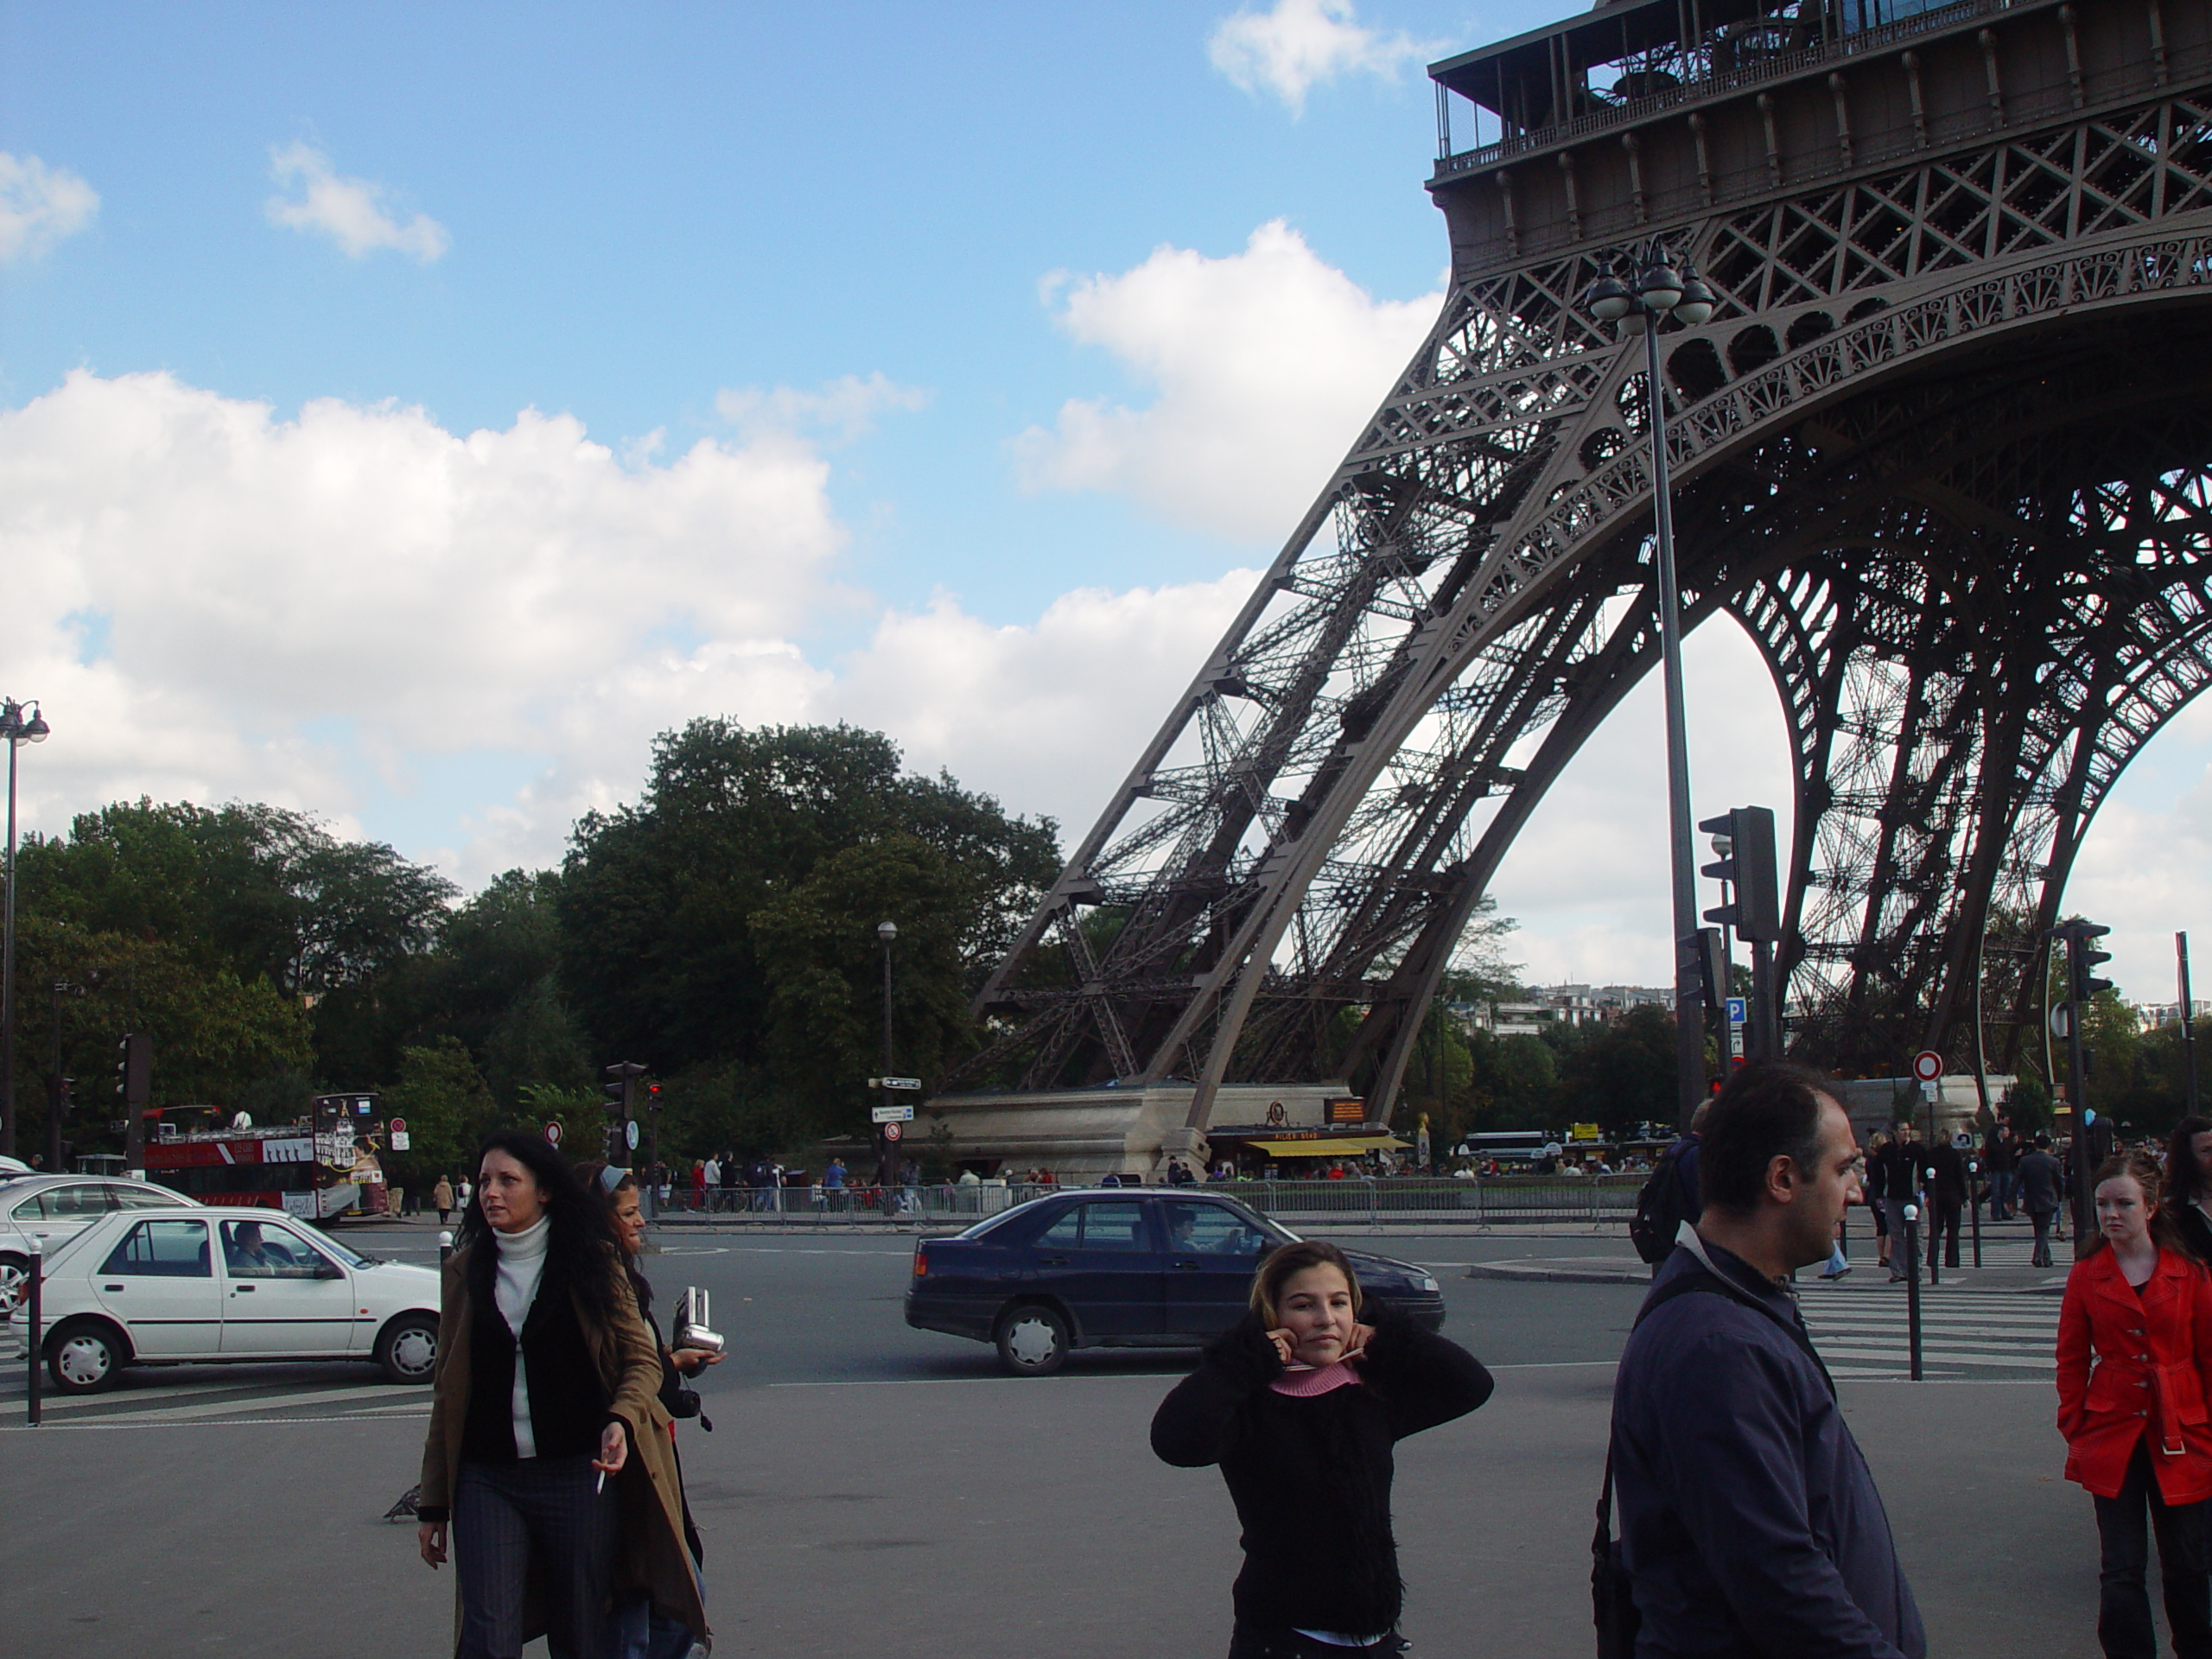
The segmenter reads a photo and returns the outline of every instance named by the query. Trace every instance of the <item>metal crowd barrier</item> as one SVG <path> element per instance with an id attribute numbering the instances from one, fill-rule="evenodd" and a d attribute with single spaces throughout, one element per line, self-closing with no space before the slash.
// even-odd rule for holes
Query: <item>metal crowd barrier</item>
<path id="1" fill-rule="evenodd" d="M 1351 1177 L 1336 1180 L 1235 1180 L 1203 1185 L 1285 1222 L 1430 1223 L 1450 1225 L 1567 1223 L 1624 1225 L 1633 1214 L 1643 1173 L 1591 1177 L 1513 1175 L 1491 1178 Z M 709 1189 L 702 1205 L 689 1189 L 671 1189 L 667 1203 L 655 1203 L 657 1218 L 738 1223 L 966 1225 L 1033 1198 L 1067 1189 L 1058 1185 L 986 1181 L 880 1187 L 872 1184 L 787 1185 L 776 1188 Z"/>

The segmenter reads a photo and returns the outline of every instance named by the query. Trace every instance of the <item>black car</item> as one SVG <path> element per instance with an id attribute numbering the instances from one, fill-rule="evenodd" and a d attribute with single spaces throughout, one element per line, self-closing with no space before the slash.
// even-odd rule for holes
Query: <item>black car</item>
<path id="1" fill-rule="evenodd" d="M 1255 1268 L 1262 1256 L 1298 1236 L 1225 1196 L 1209 1192 L 1103 1190 L 1067 1192 L 1031 1201 L 950 1237 L 918 1243 L 905 1308 L 908 1325 L 995 1344 L 1007 1370 L 1017 1375 L 1043 1376 L 1059 1369 L 1070 1351 L 1081 1347 L 1185 1347 L 1203 1344 L 1243 1314 Z M 1446 1314 L 1437 1281 L 1417 1266 L 1363 1252 L 1347 1251 L 1366 1301 L 1400 1310 L 1429 1330 L 1440 1328 Z"/>

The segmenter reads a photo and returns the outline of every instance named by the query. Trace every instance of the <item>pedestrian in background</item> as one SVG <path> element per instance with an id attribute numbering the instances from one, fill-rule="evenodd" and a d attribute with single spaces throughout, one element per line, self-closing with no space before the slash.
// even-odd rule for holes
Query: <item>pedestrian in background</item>
<path id="1" fill-rule="evenodd" d="M 2013 1173 L 2019 1149 L 2014 1140 L 2009 1123 L 2000 1119 L 1985 1134 L 1983 1146 L 1983 1166 L 1990 1179 L 1990 1219 L 1993 1222 L 2009 1220 L 2013 1213 Z"/>
<path id="2" fill-rule="evenodd" d="M 454 1194 L 452 1183 L 447 1176 L 442 1173 L 438 1178 L 433 1189 L 432 1202 L 442 1227 L 446 1225 L 454 1204 Z"/>
<path id="3" fill-rule="evenodd" d="M 1922 1622 L 1899 1561 L 1880 1497 L 1789 1289 L 1789 1274 L 1821 1259 L 1857 1184 L 1858 1152 L 1849 1118 L 1820 1073 L 1761 1060 L 1738 1070 L 1712 1105 L 1700 1152 L 1703 1212 L 1659 1272 L 1622 1355 L 1615 1386 L 1609 1469 L 1620 1526 L 1618 1567 L 1639 1630 L 1631 1649 L 1640 1656 L 1851 1656 L 1853 1659 L 1922 1659 L 1928 1650 Z M 1602 1651 L 1629 1652 L 1609 1547 L 1600 1554 Z M 1601 1499 L 1601 1541 L 1611 1516 Z"/>
<path id="4" fill-rule="evenodd" d="M 476 1201 L 464 1216 L 456 1249 L 445 1265 L 433 1398 L 416 1505 L 422 1558 L 435 1569 L 451 1554 L 456 1564 L 457 1659 L 518 1659 L 526 1641 L 544 1635 L 550 1659 L 598 1659 L 624 1495 L 673 1476 L 666 1415 L 657 1398 L 661 1369 L 603 1216 L 564 1162 L 540 1135 L 507 1128 L 487 1135 L 480 1155 Z"/>
<path id="5" fill-rule="evenodd" d="M 622 1257 L 639 1314 L 651 1330 L 661 1367 L 658 1398 L 671 1419 L 668 1442 L 676 1479 L 655 1484 L 653 1503 L 626 1515 L 626 1532 L 614 1573 L 613 1605 L 608 1618 L 607 1659 L 684 1659 L 695 1644 L 710 1639 L 702 1612 L 703 1549 L 683 1491 L 680 1459 L 675 1450 L 675 1421 L 694 1418 L 711 1432 L 698 1396 L 685 1379 L 722 1360 L 724 1355 L 695 1348 L 671 1349 L 653 1315 L 654 1291 L 639 1267 L 647 1226 L 634 1178 L 620 1167 L 596 1161 L 579 1166 L 576 1173 L 603 1209 Z"/>
<path id="6" fill-rule="evenodd" d="M 1963 1207 L 1967 1197 L 1967 1176 L 1965 1156 L 1955 1141 L 1938 1141 L 1926 1147 L 1923 1160 L 1923 1173 L 1927 1181 L 1928 1215 L 1923 1217 L 1929 1264 L 1932 1273 L 1937 1263 L 1937 1249 L 1942 1249 L 1942 1265 L 1955 1269 L 1961 1266 L 1961 1226 Z"/>
<path id="7" fill-rule="evenodd" d="M 1904 1209 L 1916 1201 L 1922 1180 L 1914 1123 L 1908 1120 L 1894 1124 L 1892 1139 L 1880 1150 L 1881 1173 L 1878 1179 L 1883 1191 L 1886 1224 L 1891 1244 L 1889 1260 L 1891 1283 L 1899 1282 L 1918 1268 L 1905 1248 Z"/>
<path id="8" fill-rule="evenodd" d="M 2016 1166 L 2016 1181 L 2020 1205 L 2029 1216 L 2034 1236 L 2031 1266 L 2047 1268 L 2054 1265 L 2050 1246 L 2052 1224 L 2063 1204 L 2064 1186 L 2062 1167 L 2050 1150 L 2050 1137 L 2045 1132 L 2037 1132 L 2031 1149 L 2021 1157 Z"/>
<path id="9" fill-rule="evenodd" d="M 1323 1242 L 1285 1245 L 1266 1258 L 1255 1276 L 1247 1315 L 1209 1347 L 1199 1367 L 1162 1401 L 1150 1434 L 1155 1454 L 1179 1468 L 1218 1465 L 1240 1517 L 1244 1563 L 1233 1587 L 1235 1621 L 1229 1659 L 1334 1659 L 1402 1651 L 1395 1629 L 1403 1600 L 1389 1511 L 1395 1442 L 1478 1408 L 1495 1387 L 1489 1372 L 1465 1350 L 1394 1314 L 1362 1325 L 1360 1287 L 1341 1250 Z"/>
<path id="10" fill-rule="evenodd" d="M 2207 1400 L 2212 1400 L 2212 1276 L 2183 1251 L 2171 1216 L 2160 1211 L 2161 1178 L 2154 1159 L 2140 1152 L 2112 1156 L 2095 1173 L 2096 1234 L 2069 1273 L 2061 1313 L 2057 1345 L 2058 1425 L 2069 1445 L 2065 1475 L 2094 1494 L 2101 1544 L 2100 1643 L 2107 1659 L 2156 1659 L 2157 1644 L 2146 1584 L 2150 1535 L 2156 1534 L 2167 1622 L 2173 1650 L 2182 1659 L 2212 1654 L 2212 1588 L 2204 1501 L 2212 1497 L 2212 1426 L 2207 1423 Z"/>
<path id="11" fill-rule="evenodd" d="M 1884 1154 L 1889 1138 L 1878 1131 L 1869 1137 L 1865 1160 L 1862 1193 L 1871 1215 L 1878 1239 L 1878 1266 L 1890 1267 L 1892 1248 L 1885 1198 L 1888 1162 Z"/>
<path id="12" fill-rule="evenodd" d="M 2165 1191 L 2161 1206 L 2171 1222 L 2178 1246 L 2200 1262 L 2212 1265 L 2212 1119 L 2190 1116 L 2178 1123 L 2171 1138 L 2164 1171 Z"/>

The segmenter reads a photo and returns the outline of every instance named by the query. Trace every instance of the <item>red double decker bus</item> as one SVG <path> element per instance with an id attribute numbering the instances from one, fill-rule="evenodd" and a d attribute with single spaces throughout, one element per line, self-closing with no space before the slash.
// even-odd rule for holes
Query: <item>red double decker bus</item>
<path id="1" fill-rule="evenodd" d="M 317 1223 L 347 1214 L 380 1214 L 389 1207 L 385 1180 L 378 1155 L 385 1129 L 376 1095 L 316 1096 L 309 1120 L 281 1128 L 184 1126 L 221 1116 L 219 1108 L 181 1107 L 148 1114 L 150 1132 L 144 1147 L 146 1178 L 207 1205 L 270 1207 Z"/>

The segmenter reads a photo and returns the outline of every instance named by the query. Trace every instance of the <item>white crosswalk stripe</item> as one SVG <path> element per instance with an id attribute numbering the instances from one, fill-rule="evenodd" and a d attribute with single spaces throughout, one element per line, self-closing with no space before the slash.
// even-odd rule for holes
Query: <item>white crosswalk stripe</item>
<path id="1" fill-rule="evenodd" d="M 367 1366 L 338 1365 L 284 1368 L 275 1376 L 262 1367 L 194 1366 L 183 1370 L 135 1369 L 125 1372 L 117 1388 L 92 1395 L 67 1395 L 43 1388 L 41 1414 L 48 1427 L 89 1423 L 123 1427 L 170 1423 L 280 1421 L 290 1418 L 375 1418 L 428 1414 L 432 1396 L 425 1386 L 390 1384 Z M 10 1333 L 0 1340 L 0 1431 L 25 1424 L 29 1383 L 22 1344 Z"/>
<path id="2" fill-rule="evenodd" d="M 1984 1376 L 2036 1380 L 2054 1376 L 2059 1299 L 2043 1295 L 2000 1295 L 1930 1289 L 1923 1292 L 1922 1349 L 1924 1374 L 1930 1376 Z M 1802 1293 L 1800 1303 L 1817 1348 L 1837 1376 L 1886 1377 L 1909 1374 L 1910 1362 L 1907 1299 L 1901 1286 L 1850 1288 L 1821 1287 Z"/>

